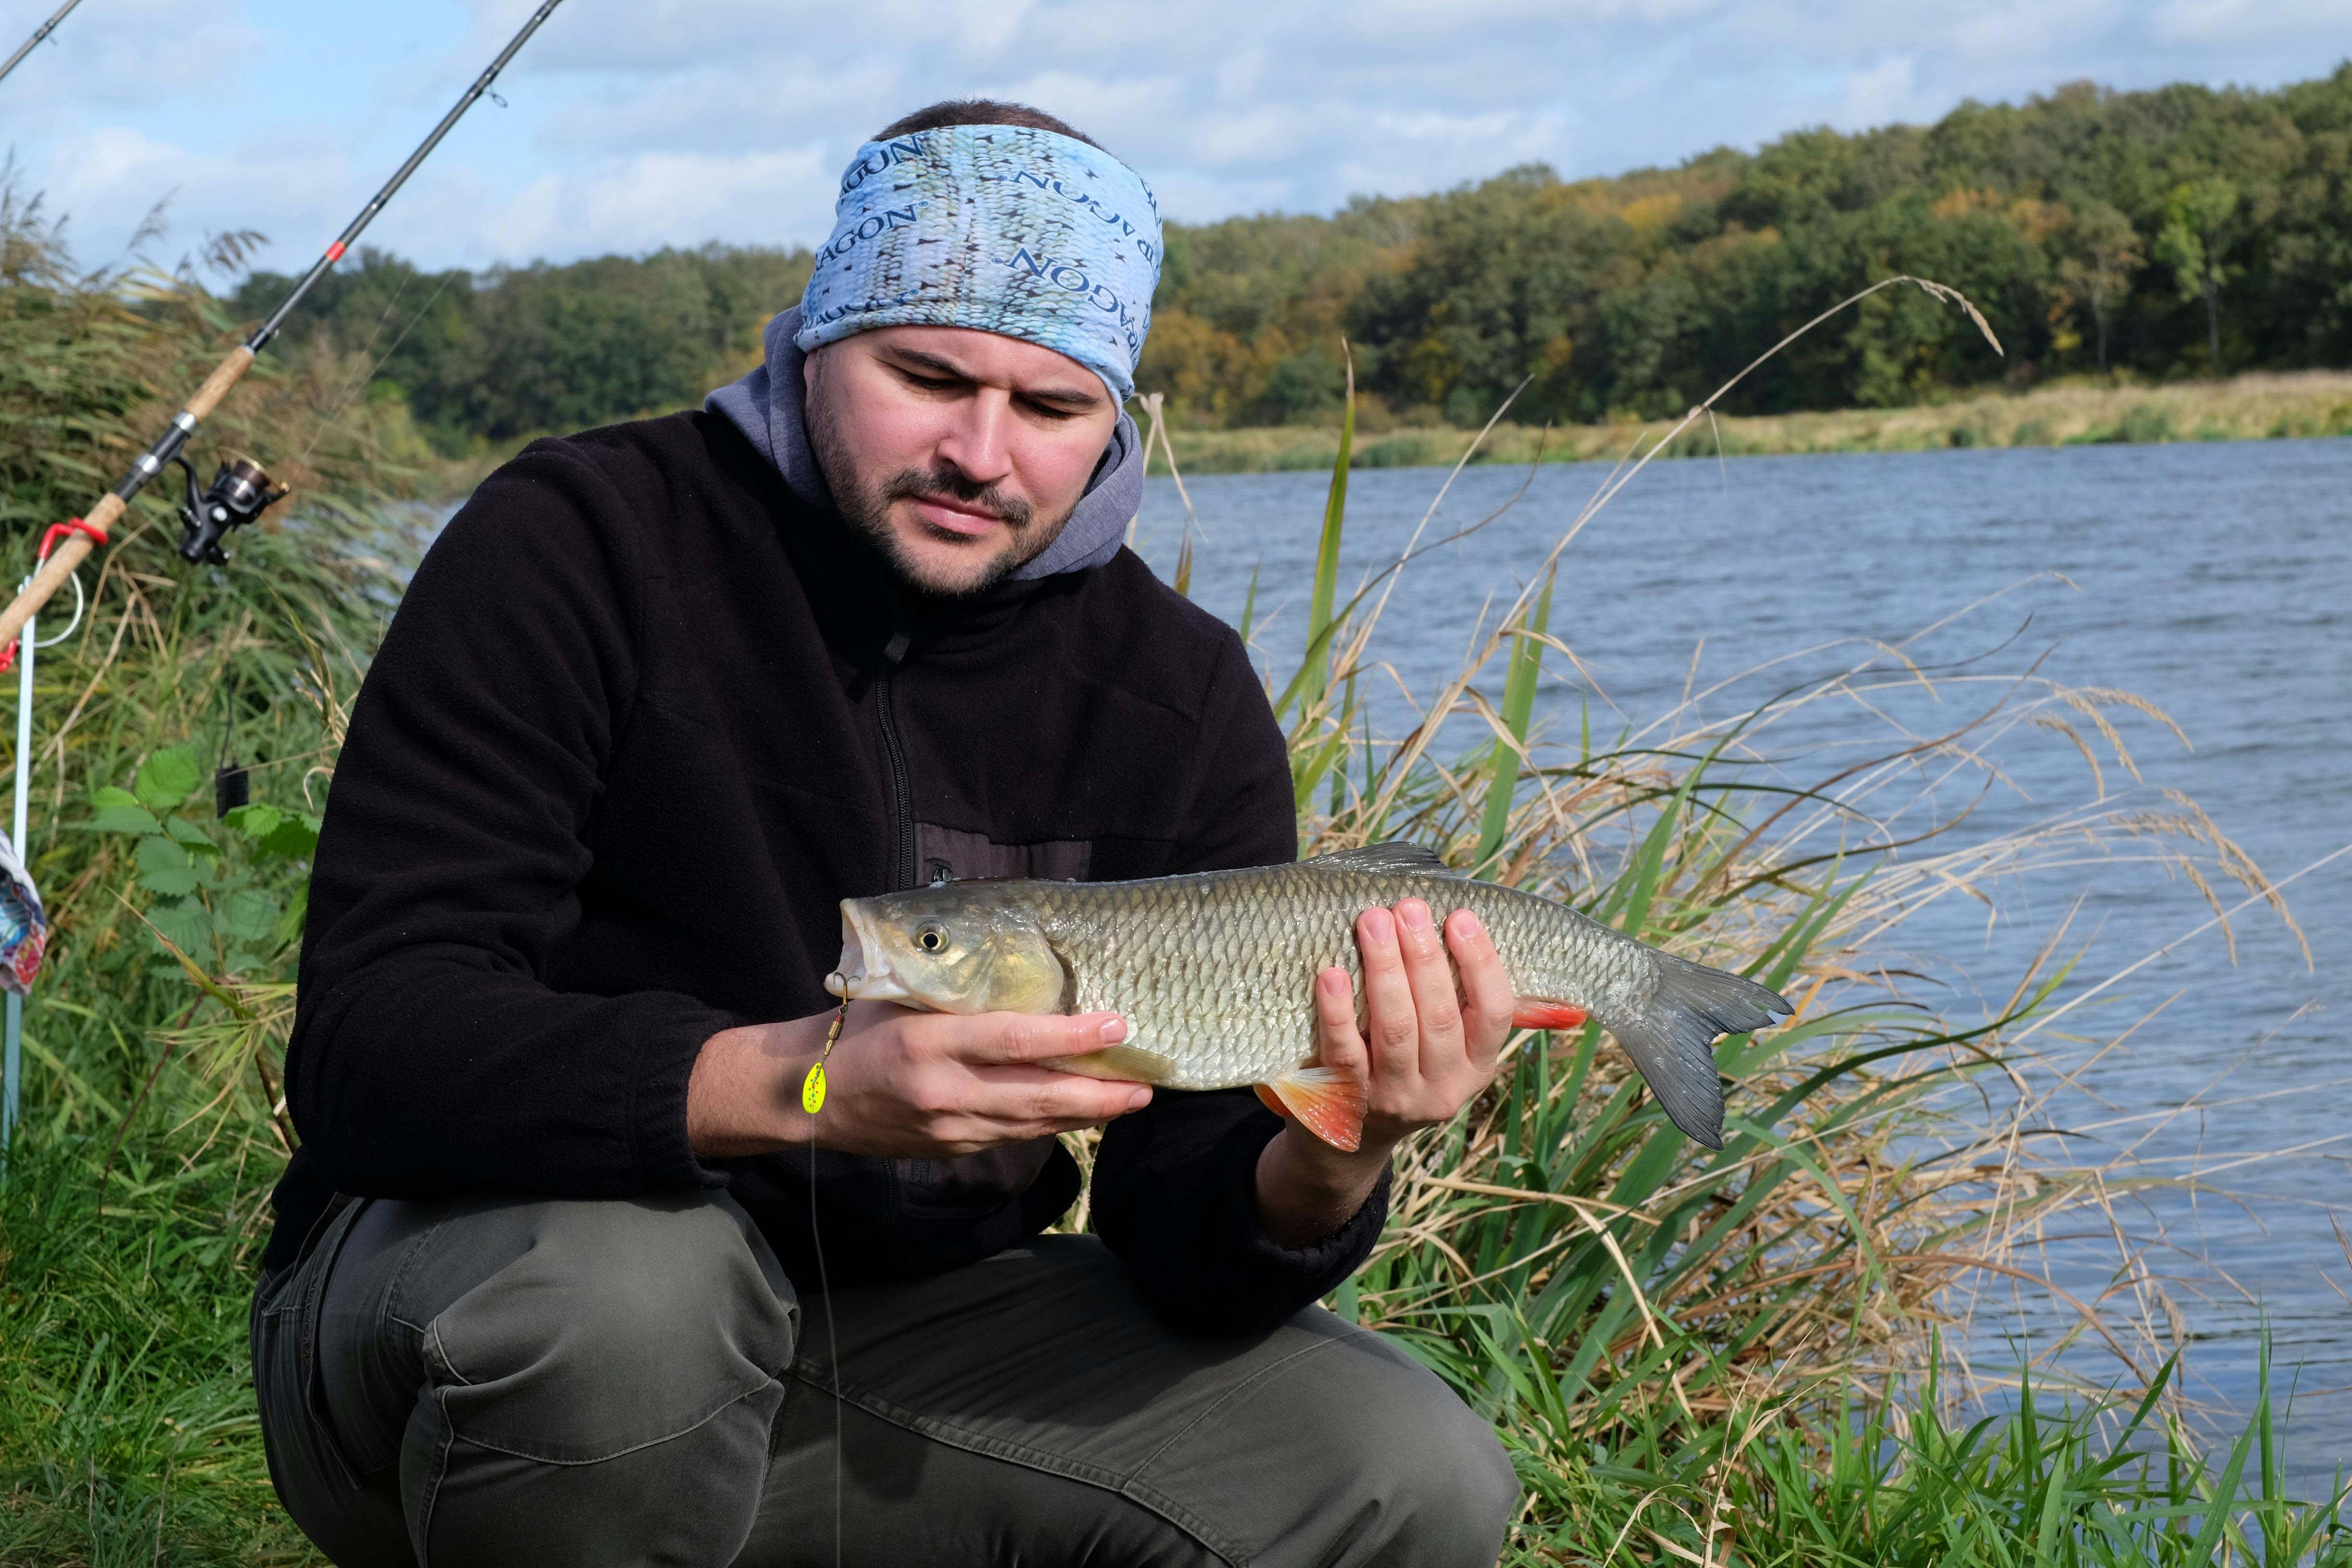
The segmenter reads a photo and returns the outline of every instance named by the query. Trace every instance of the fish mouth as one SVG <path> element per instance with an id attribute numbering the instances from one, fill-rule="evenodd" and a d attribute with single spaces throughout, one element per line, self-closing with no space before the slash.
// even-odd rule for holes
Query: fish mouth
<path id="1" fill-rule="evenodd" d="M 845 900 L 841 902 L 843 923 L 843 950 L 835 970 L 827 975 L 824 984 L 828 993 L 843 1000 L 909 1001 L 913 995 L 890 970 L 886 949 L 866 928 L 856 900 Z"/>

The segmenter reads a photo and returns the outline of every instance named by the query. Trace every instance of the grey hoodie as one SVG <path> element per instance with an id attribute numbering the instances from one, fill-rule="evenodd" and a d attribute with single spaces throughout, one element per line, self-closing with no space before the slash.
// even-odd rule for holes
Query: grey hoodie
<path id="1" fill-rule="evenodd" d="M 803 416 L 804 355 L 794 342 L 801 317 L 797 305 L 772 318 L 764 331 L 765 362 L 741 379 L 708 395 L 705 408 L 726 417 L 776 467 L 789 487 L 801 500 L 831 510 L 835 504 L 806 435 Z M 1014 574 L 1014 580 L 1032 580 L 1105 564 L 1118 552 L 1142 499 L 1145 459 L 1138 427 L 1122 410 L 1109 443 L 1086 490 L 1062 531 L 1044 552 Z"/>

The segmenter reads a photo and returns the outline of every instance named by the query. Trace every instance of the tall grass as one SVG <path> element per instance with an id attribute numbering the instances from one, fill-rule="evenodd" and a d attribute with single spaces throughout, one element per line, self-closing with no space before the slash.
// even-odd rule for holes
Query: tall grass
<path id="1" fill-rule="evenodd" d="M 394 502 L 425 454 L 397 406 L 364 398 L 365 361 L 321 353 L 290 362 L 267 358 L 207 425 L 196 450 L 205 479 L 219 457 L 249 452 L 296 491 L 259 526 L 231 537 L 231 567 L 189 569 L 176 560 L 176 470 L 140 498 L 108 549 L 83 570 L 88 608 L 67 639 L 37 655 L 33 754 L 6 762 L 30 770 L 29 859 L 53 919 L 50 959 L 26 1015 L 24 1114 L 0 1195 L 0 1563 L 257 1562 L 310 1558 L 270 1502 L 243 1363 L 243 1304 L 284 1146 L 273 1117 L 276 1026 L 242 1021 L 196 990 L 143 922 L 133 839 L 90 830 L 92 790 L 128 784 L 161 747 L 191 749 L 207 775 L 221 763 L 245 766 L 253 798 L 298 808 L 317 797 L 340 733 L 335 717 L 397 594 L 401 528 Z M 0 181 L 0 548 L 11 584 L 26 572 L 40 532 L 107 489 L 234 338 L 234 326 L 197 282 L 208 262 L 234 260 L 234 245 L 168 269 L 139 262 L 78 272 L 37 204 Z M 292 952 L 278 941 L 215 987 L 229 999 L 285 990 Z M 289 900 L 299 872 L 257 861 L 250 873 Z M 68 629 L 70 590 L 40 620 L 45 638 Z M 211 818 L 209 787 L 179 816 L 185 829 Z"/>
<path id="2" fill-rule="evenodd" d="M 1938 898 L 2100 838 L 2142 845 L 2219 886 L 2260 877 L 2190 806 L 2134 817 L 2095 805 L 2031 834 L 1961 848 L 1895 847 L 1935 774 L 1979 765 L 2001 737 L 2053 725 L 2118 766 L 2115 694 L 1951 677 L 1984 715 L 1955 735 L 1888 734 L 1879 750 L 1798 782 L 1764 748 L 1795 721 L 1927 676 L 1894 650 L 1862 648 L 1842 672 L 1709 718 L 1705 691 L 1643 728 L 1601 740 L 1545 731 L 1539 683 L 1569 647 L 1550 627 L 1548 562 L 1402 737 L 1374 733 L 1380 612 L 1409 559 L 1347 591 L 1345 461 L 1326 505 L 1305 657 L 1271 691 L 1289 730 L 1304 837 L 1318 849 L 1410 835 L 1466 868 L 1563 896 L 1627 931 L 1780 985 L 1801 1005 L 1790 1026 L 1719 1047 L 1733 1090 L 1728 1147 L 1713 1155 L 1675 1136 L 1597 1031 L 1520 1037 L 1492 1094 L 1403 1152 L 1392 1228 L 1339 1306 L 1424 1357 L 1497 1424 L 1528 1483 L 1514 1562 L 2352 1562 L 2330 1509 L 2285 1498 L 2264 1410 L 2242 1446 L 2202 1455 L 2182 1425 L 2152 1342 L 2113 1325 L 2129 1397 L 2077 1396 L 2059 1413 L 2029 1383 L 2014 1416 L 1974 1425 L 1945 1396 L 1969 1369 L 1933 1346 L 1955 1276 L 2015 1267 L 2023 1226 L 2080 1199 L 2092 1177 L 2037 1159 L 2020 1107 L 1975 1118 L 1937 1103 L 1937 1086 L 1993 1075 L 2060 975 L 2053 958 L 1993 1017 L 1948 1024 L 1906 995 L 1878 958 L 1902 921 Z M 288 1148 L 274 1078 L 291 1006 L 290 946 L 177 957 L 150 930 L 130 837 L 92 832 L 91 793 L 131 782 L 165 745 L 252 764 L 256 797 L 292 810 L 318 804 L 348 700 L 396 590 L 395 500 L 414 452 L 397 408 L 351 397 L 365 363 L 325 358 L 265 366 L 212 426 L 222 446 L 251 448 L 299 491 L 223 573 L 177 567 L 166 508 L 151 497 L 93 582 L 86 624 L 39 665 L 35 867 L 56 915 L 55 959 L 28 1013 L 27 1120 L 0 1195 L 0 1563 L 314 1562 L 269 1498 L 244 1363 L 244 1310 L 271 1185 Z M 34 531 L 94 495 L 227 339 L 229 325 L 187 278 L 143 270 L 77 277 L 21 202 L 0 211 L 0 511 L 21 565 Z M 209 827 L 201 797 L 176 817 L 285 898 L 299 876 Z"/>

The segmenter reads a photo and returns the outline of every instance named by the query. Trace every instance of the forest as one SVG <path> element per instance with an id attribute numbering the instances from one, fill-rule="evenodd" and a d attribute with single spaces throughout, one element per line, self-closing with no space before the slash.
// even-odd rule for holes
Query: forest
<path id="1" fill-rule="evenodd" d="M 1966 102 L 1932 126 L 1792 132 L 1751 153 L 1717 148 L 1673 167 L 1570 181 L 1537 163 L 1432 195 L 1357 199 L 1332 216 L 1261 216 L 1171 226 L 1139 384 L 1188 428 L 1335 424 L 1350 356 L 1368 421 L 1475 426 L 1525 381 L 1513 419 L 1591 422 L 1678 413 L 1811 317 L 1879 278 L 1910 272 L 1957 287 L 1980 306 L 2009 352 L 1997 357 L 1959 313 L 1912 290 L 1891 291 L 1771 362 L 1724 405 L 1732 414 L 1906 405 L 1991 385 L 2020 391 L 2060 377 L 2122 374 L 2150 381 L 2352 364 L 2352 62 L 2324 77 L 2266 92 L 2180 85 L 2128 93 L 2075 82 L 2017 106 Z M 427 273 L 381 251 L 365 252 L 307 300 L 295 331 L 381 360 L 379 395 L 400 394 L 444 452 L 687 405 L 754 361 L 766 317 L 795 300 L 810 268 L 807 251 L 717 247 L 467 272 Z M 258 317 L 291 282 L 258 272 L 235 296 L 236 312 Z"/>

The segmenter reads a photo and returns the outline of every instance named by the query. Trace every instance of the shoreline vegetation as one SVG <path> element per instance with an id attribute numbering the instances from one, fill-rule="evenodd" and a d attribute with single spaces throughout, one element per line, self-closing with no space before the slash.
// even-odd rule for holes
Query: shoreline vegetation
<path id="1" fill-rule="evenodd" d="M 2088 378 L 2018 394 L 1993 392 L 1903 407 L 1863 408 L 1703 419 L 1668 445 L 1663 458 L 1765 456 L 2352 436 L 2352 370 L 2247 374 L 2223 381 L 2147 384 Z M 1569 425 L 1546 428 L 1504 421 L 1481 439 L 1473 429 L 1359 426 L 1349 460 L 1353 468 L 1451 467 L 1468 453 L 1474 465 L 1612 461 L 1645 450 L 1660 433 L 1658 424 Z M 1339 453 L 1339 429 L 1301 426 L 1187 429 L 1172 423 L 1167 434 L 1185 476 L 1329 469 Z M 1154 446 L 1150 473 L 1165 478 L 1168 461 Z"/>
<path id="2" fill-rule="evenodd" d="M 2057 1000 L 2077 954 L 2057 942 L 1981 1007 L 1931 989 L 1905 938 L 1910 915 L 2027 877 L 2058 890 L 2086 855 L 2137 862 L 2220 900 L 2284 901 L 2194 803 L 2084 788 L 2020 830 L 1975 840 L 1940 828 L 1927 792 L 1989 784 L 2014 747 L 2063 747 L 2128 771 L 2126 743 L 2164 743 L 2163 717 L 2125 692 L 2056 685 L 2000 637 L 1958 664 L 1857 642 L 1805 687 L 1766 668 L 1614 731 L 1577 722 L 1571 645 L 1550 621 L 1556 567 L 1597 496 L 1517 595 L 1465 631 L 1469 651 L 1404 734 L 1376 733 L 1364 698 L 1379 679 L 1387 575 L 1341 580 L 1355 432 L 1343 399 L 1312 579 L 1267 586 L 1307 604 L 1306 653 L 1275 682 L 1307 851 L 1412 837 L 1464 869 L 1553 894 L 1629 933 L 1771 984 L 1799 1005 L 1787 1026 L 1717 1045 L 1734 1110 L 1720 1153 L 1681 1139 L 1596 1028 L 1516 1037 L 1498 1080 L 1465 1114 L 1402 1150 L 1391 1223 L 1371 1262 L 1330 1304 L 1420 1356 L 1496 1427 L 1527 1489 L 1506 1563 L 1898 1564 L 2352 1568 L 2345 1486 L 2293 1489 L 2268 1394 L 2206 1436 L 2176 1374 L 2195 1331 L 2159 1292 L 2193 1237 L 2125 1237 L 2118 1203 L 2180 1183 L 2050 1133 L 2050 1095 L 2086 1031 L 2124 1050 L 2131 1027 Z M 84 616 L 37 664 L 28 858 L 52 913 L 50 958 L 26 1012 L 24 1116 L 0 1195 L 0 1562 L 115 1568 L 318 1563 L 270 1492 L 246 1360 L 246 1316 L 275 1181 L 298 1138 L 281 1095 L 306 871 L 352 698 L 413 558 L 419 438 L 405 401 L 369 395 L 366 358 L 320 340 L 259 365 L 208 423 L 200 457 L 243 449 L 299 488 L 215 569 L 179 565 L 168 496 L 143 494 L 89 578 Z M 0 382 L 0 510 L 11 571 L 166 418 L 234 331 L 235 313 L 182 277 L 71 272 L 52 231 L 0 205 L 0 363 L 26 369 Z M 2091 1365 L 2040 1343 L 2014 1368 L 1969 1361 L 1987 1280 L 2012 1284 L 2021 1303 L 2078 1316 Z M 2085 1302 L 2041 1275 L 2036 1237 L 2084 1225 L 2130 1241 L 2111 1289 Z M 244 767 L 250 803 L 222 815 L 205 774 L 217 758 Z M 1809 745 L 1790 717 L 1835 713 L 1838 744 Z"/>

